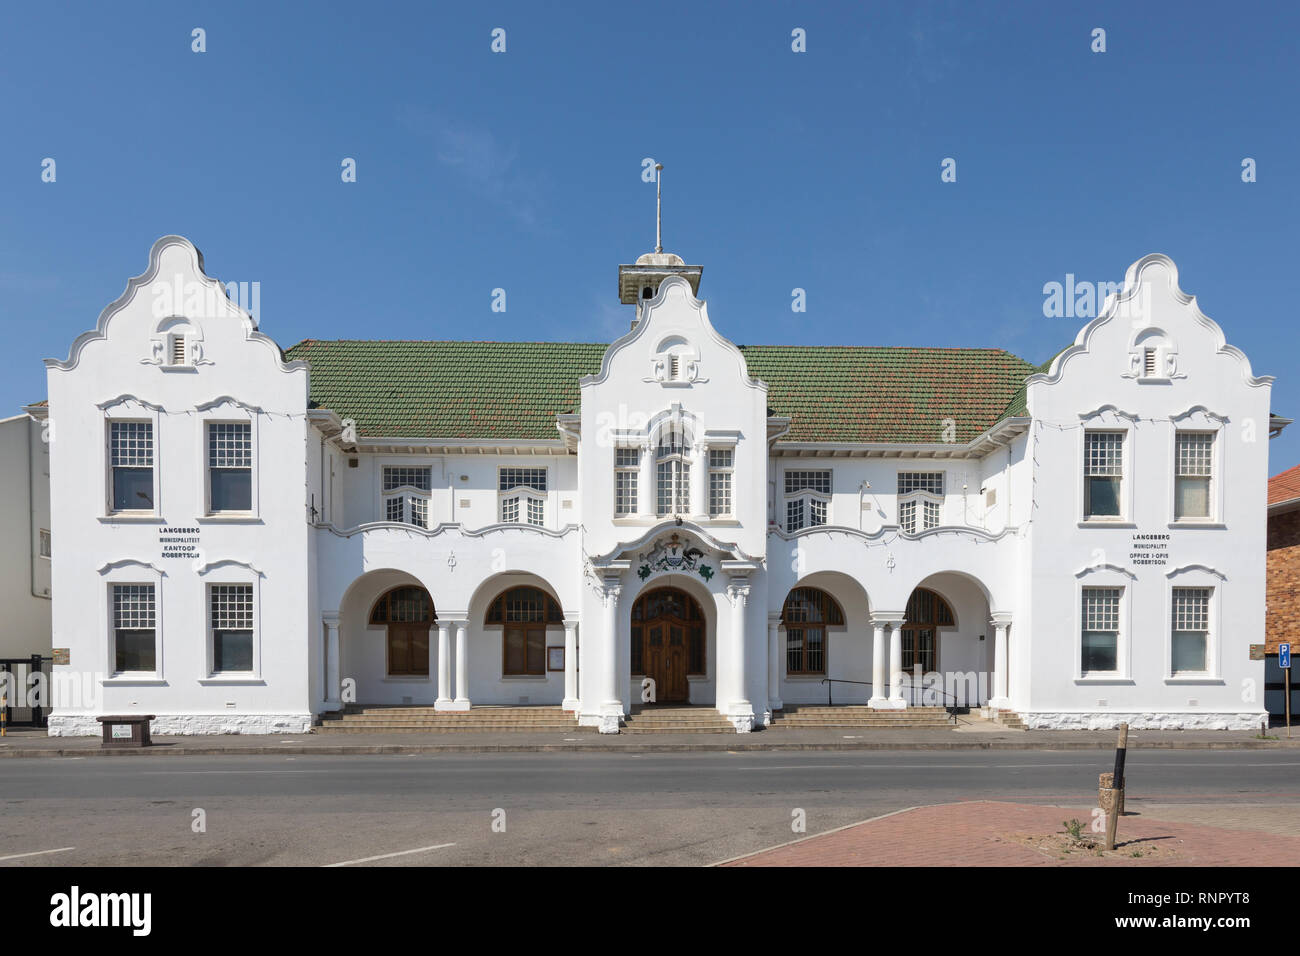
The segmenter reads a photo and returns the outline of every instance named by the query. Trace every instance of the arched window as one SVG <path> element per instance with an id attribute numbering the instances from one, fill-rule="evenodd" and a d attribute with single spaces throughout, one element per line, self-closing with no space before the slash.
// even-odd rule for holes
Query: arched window
<path id="1" fill-rule="evenodd" d="M 690 483 L 690 441 L 684 429 L 676 425 L 665 428 L 660 434 L 656 450 L 657 496 L 657 515 L 661 517 L 689 513 Z"/>
<path id="2" fill-rule="evenodd" d="M 370 616 L 370 625 L 385 626 L 387 638 L 387 676 L 429 676 L 429 632 L 436 616 L 432 600 L 427 591 L 417 586 L 402 586 L 391 590 L 382 595 L 373 607 Z"/>
<path id="3" fill-rule="evenodd" d="M 559 604 L 541 588 L 522 586 L 503 591 L 489 606 L 485 620 L 486 624 L 503 626 L 503 676 L 544 676 L 546 672 L 546 628 L 548 624 L 562 624 L 563 614 Z"/>
<path id="4" fill-rule="evenodd" d="M 955 626 L 955 617 L 949 604 L 936 592 L 923 588 L 916 588 L 909 598 L 901 631 L 902 655 L 902 669 L 910 672 L 919 664 L 923 674 L 936 671 L 938 663 L 938 628 Z"/>
<path id="5" fill-rule="evenodd" d="M 794 675 L 804 674 L 813 675 L 826 673 L 827 627 L 843 626 L 845 622 L 843 611 L 833 597 L 818 588 L 795 588 L 789 592 L 782 611 L 782 622 L 786 629 L 787 674 Z"/>

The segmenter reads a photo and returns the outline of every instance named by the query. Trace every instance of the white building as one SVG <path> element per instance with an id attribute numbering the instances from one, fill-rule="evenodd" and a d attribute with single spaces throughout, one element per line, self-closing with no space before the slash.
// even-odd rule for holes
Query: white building
<path id="1" fill-rule="evenodd" d="M 830 678 L 836 701 L 885 709 L 948 702 L 1013 710 L 1033 727 L 1257 727 L 1263 717 L 1263 665 L 1247 649 L 1263 640 L 1265 500 L 1270 385 L 1179 287 L 1173 262 L 1153 254 L 1129 267 L 1125 286 L 1054 360 L 1038 368 L 998 349 L 739 347 L 715 329 L 697 293 L 702 269 L 658 252 L 618 270 L 632 330 L 612 344 L 305 341 L 284 352 L 203 272 L 201 255 L 187 240 L 170 235 L 153 245 L 149 266 L 48 371 L 54 540 L 54 598 L 54 645 L 70 654 L 51 721 L 51 734 L 98 733 L 95 713 L 156 713 L 155 732 L 299 732 L 346 703 L 431 705 L 450 712 L 488 704 L 558 704 L 608 733 L 644 698 L 715 708 L 741 732 L 762 727 L 787 703 L 825 703 Z"/>

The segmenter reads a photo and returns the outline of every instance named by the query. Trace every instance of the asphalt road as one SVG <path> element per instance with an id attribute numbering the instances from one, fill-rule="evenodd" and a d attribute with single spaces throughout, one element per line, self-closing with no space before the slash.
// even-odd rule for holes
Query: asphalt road
<path id="1" fill-rule="evenodd" d="M 1097 773 L 1111 769 L 1107 752 L 785 752 L 669 754 L 525 754 L 8 759 L 0 762 L 0 866 L 240 865 L 694 865 L 711 863 L 793 840 L 792 814 L 804 811 L 808 835 L 911 806 L 982 798 L 1086 808 L 1095 804 Z M 1280 808 L 1300 806 L 1300 754 L 1286 751 L 1133 751 L 1128 760 L 1128 810 L 1174 804 Z M 206 832 L 194 832 L 197 810 Z"/>

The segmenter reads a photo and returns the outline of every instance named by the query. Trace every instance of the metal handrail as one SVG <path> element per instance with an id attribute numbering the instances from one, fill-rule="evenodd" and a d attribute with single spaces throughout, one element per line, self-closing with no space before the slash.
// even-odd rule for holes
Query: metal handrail
<path id="1" fill-rule="evenodd" d="M 928 691 L 934 691 L 953 701 L 949 706 L 945 701 L 945 709 L 950 719 L 955 723 L 957 722 L 957 712 L 959 707 L 956 696 L 940 688 L 919 688 L 908 685 L 912 695 L 912 705 L 916 706 L 915 695 L 918 690 L 924 693 Z M 832 678 L 824 678 L 819 682 L 827 685 L 828 693 L 828 706 L 833 706 L 832 692 L 834 683 L 844 683 L 872 687 L 874 682 Z"/>
<path id="2" fill-rule="evenodd" d="M 864 681 L 857 681 L 842 679 L 823 678 L 821 681 L 822 684 L 826 684 L 828 689 L 828 706 L 833 706 L 832 693 L 832 687 L 833 683 L 846 683 L 867 686 L 873 686 L 872 682 Z"/>

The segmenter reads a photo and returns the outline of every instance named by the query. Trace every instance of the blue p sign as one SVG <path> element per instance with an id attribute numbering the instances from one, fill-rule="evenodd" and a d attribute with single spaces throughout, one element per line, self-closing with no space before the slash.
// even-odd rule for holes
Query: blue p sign
<path id="1" fill-rule="evenodd" d="M 1291 643 L 1283 643 L 1279 645 L 1279 666 L 1283 669 L 1289 669 L 1291 666 Z"/>

